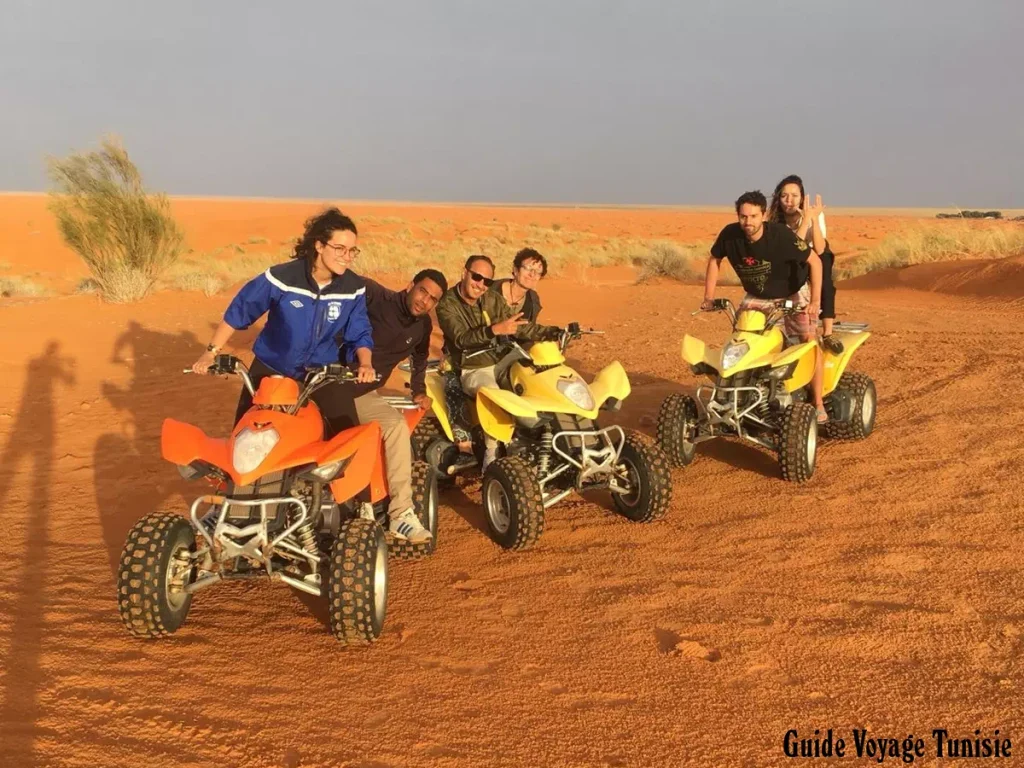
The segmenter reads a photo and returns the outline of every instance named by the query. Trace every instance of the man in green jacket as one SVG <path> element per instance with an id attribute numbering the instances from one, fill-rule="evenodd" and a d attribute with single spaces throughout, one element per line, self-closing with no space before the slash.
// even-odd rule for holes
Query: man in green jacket
<path id="1" fill-rule="evenodd" d="M 446 292 L 436 308 L 437 319 L 444 335 L 445 349 L 452 364 L 460 373 L 460 381 L 464 393 L 473 398 L 482 387 L 498 387 L 494 370 L 500 355 L 495 351 L 487 351 L 465 360 L 466 349 L 485 345 L 496 336 L 507 335 L 526 340 L 537 340 L 554 337 L 562 331 L 559 327 L 534 324 L 522 318 L 522 312 L 513 314 L 500 294 L 487 290 L 493 284 L 494 263 L 485 255 L 473 255 L 466 260 L 462 280 Z M 485 436 L 485 454 L 482 470 L 496 457 L 497 441 Z"/>

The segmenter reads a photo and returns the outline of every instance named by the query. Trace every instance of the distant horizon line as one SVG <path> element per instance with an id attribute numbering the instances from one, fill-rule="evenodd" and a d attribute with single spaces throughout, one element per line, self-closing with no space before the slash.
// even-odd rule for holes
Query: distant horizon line
<path id="1" fill-rule="evenodd" d="M 164 194 L 168 199 L 195 201 L 314 204 L 341 203 L 366 206 L 516 208 L 560 209 L 661 210 L 677 210 L 718 212 L 732 210 L 732 204 L 627 203 L 506 202 L 498 201 L 460 201 L 406 200 L 379 198 L 362 199 L 325 197 L 312 198 L 227 195 L 198 195 L 162 193 L 154 191 L 150 194 Z M 1005 208 L 986 206 L 827 206 L 826 210 L 836 213 L 847 211 L 863 213 L 872 212 L 879 216 L 890 212 L 894 215 L 933 212 L 948 212 L 968 210 L 993 211 L 1014 215 L 1024 214 L 1024 208 Z M 31 196 L 41 197 L 51 195 L 49 191 L 27 190 L 0 190 L 0 197 Z"/>

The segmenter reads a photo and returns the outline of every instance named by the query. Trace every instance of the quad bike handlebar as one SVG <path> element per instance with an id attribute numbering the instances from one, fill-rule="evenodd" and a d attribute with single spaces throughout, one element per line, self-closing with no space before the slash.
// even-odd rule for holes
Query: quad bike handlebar
<path id="1" fill-rule="evenodd" d="M 246 388 L 251 395 L 255 394 L 254 388 L 249 373 L 247 366 L 238 358 L 229 354 L 219 354 L 215 356 L 213 364 L 207 370 L 205 375 L 237 375 L 242 378 Z M 184 368 L 182 374 L 190 374 L 195 373 L 192 368 Z"/>
<path id="2" fill-rule="evenodd" d="M 792 314 L 797 314 L 805 312 L 805 308 L 799 307 L 790 299 L 769 300 L 772 306 L 765 314 L 766 318 L 766 326 L 771 327 L 780 317 Z M 691 317 L 704 312 L 716 312 L 723 311 L 727 312 L 731 323 L 735 324 L 737 313 L 736 308 L 730 299 L 713 299 L 711 308 L 706 310 L 702 307 L 691 313 Z"/>
<path id="3" fill-rule="evenodd" d="M 333 363 L 322 366 L 307 367 L 302 391 L 296 409 L 307 401 L 315 391 L 330 383 L 355 383 L 358 375 L 347 365 L 340 363 Z M 244 362 L 235 356 L 228 354 L 219 354 L 214 358 L 214 362 L 207 370 L 207 375 L 236 375 L 243 379 L 244 384 L 250 395 L 255 395 L 255 391 L 249 371 Z M 195 373 L 191 368 L 185 368 L 182 373 L 187 374 Z M 381 379 L 379 374 L 375 374 L 374 381 L 378 383 Z"/>
<path id="4" fill-rule="evenodd" d="M 551 338 L 546 337 L 542 340 L 558 341 L 560 350 L 564 351 L 572 340 L 580 339 L 585 335 L 603 335 L 604 331 L 592 329 L 583 329 L 578 322 L 573 322 L 562 328 L 552 328 Z M 509 347 L 514 349 L 518 347 L 520 339 L 512 335 L 497 335 L 486 344 L 470 346 L 464 349 L 463 359 L 467 360 L 490 351 L 494 351 Z"/>

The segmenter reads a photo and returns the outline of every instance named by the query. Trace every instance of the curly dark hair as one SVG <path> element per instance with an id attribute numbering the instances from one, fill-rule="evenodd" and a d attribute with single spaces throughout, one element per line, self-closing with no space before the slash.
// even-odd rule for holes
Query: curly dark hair
<path id="1" fill-rule="evenodd" d="M 548 265 L 544 256 L 534 249 L 530 248 L 522 248 L 515 256 L 513 262 L 513 270 L 519 270 L 526 261 L 539 261 L 542 267 L 541 278 L 545 277 L 548 271 Z"/>
<path id="2" fill-rule="evenodd" d="M 303 236 L 296 243 L 292 257 L 296 259 L 306 259 L 309 264 L 313 264 L 317 257 L 315 242 L 327 243 L 335 231 L 350 231 L 354 234 L 359 235 L 353 220 L 335 207 L 331 207 L 306 220 Z"/>
<path id="3" fill-rule="evenodd" d="M 738 215 L 740 207 L 744 204 L 750 204 L 759 206 L 763 214 L 767 207 L 767 201 L 763 193 L 759 190 L 744 192 L 735 202 L 735 208 Z"/>
<path id="4" fill-rule="evenodd" d="M 804 184 L 800 176 L 796 175 L 789 175 L 782 179 L 775 188 L 768 211 L 768 220 L 778 223 L 785 223 L 785 216 L 781 209 L 781 203 L 780 198 L 782 190 L 787 184 L 795 184 L 799 187 L 801 199 L 800 200 L 800 207 L 802 207 L 805 196 L 805 191 Z"/>

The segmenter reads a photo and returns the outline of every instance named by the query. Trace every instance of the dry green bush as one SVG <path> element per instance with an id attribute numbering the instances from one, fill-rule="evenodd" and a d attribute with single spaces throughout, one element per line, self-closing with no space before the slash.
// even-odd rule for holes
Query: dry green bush
<path id="1" fill-rule="evenodd" d="M 56 188 L 51 191 L 51 207 L 64 240 L 85 262 L 104 299 L 116 303 L 135 301 L 145 296 L 154 286 L 162 273 L 176 262 L 182 250 L 183 234 L 171 215 L 168 200 L 163 194 L 149 194 L 143 186 L 141 175 L 119 140 L 109 137 L 102 140 L 100 152 L 73 153 L 65 159 L 48 158 L 48 172 Z"/>
<path id="2" fill-rule="evenodd" d="M 707 250 L 699 251 L 694 247 L 683 247 L 671 242 L 659 241 L 651 244 L 648 252 L 645 256 L 635 259 L 640 270 L 637 278 L 638 282 L 644 282 L 656 277 L 665 277 L 686 282 L 703 280 L 707 259 Z"/>

